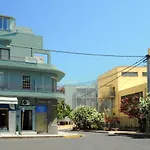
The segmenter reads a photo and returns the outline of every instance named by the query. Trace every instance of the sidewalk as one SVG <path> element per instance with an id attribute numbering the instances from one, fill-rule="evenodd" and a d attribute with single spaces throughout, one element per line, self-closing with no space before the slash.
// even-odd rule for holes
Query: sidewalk
<path id="1" fill-rule="evenodd" d="M 58 134 L 40 134 L 26 135 L 16 135 L 4 134 L 0 134 L 0 139 L 3 138 L 76 138 L 83 137 L 83 135 L 82 134 L 74 133 L 65 132 L 59 131 Z"/>

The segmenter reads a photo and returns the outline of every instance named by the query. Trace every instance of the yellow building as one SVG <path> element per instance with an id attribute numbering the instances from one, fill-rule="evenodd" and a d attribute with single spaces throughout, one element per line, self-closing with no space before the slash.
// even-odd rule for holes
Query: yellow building
<path id="1" fill-rule="evenodd" d="M 103 74 L 98 77 L 98 91 L 99 107 L 100 111 L 104 111 L 104 108 L 110 109 L 116 116 L 120 118 L 120 125 L 123 126 L 136 126 L 137 124 L 137 122 L 136 121 L 132 119 L 128 119 L 128 116 L 126 116 L 123 114 L 119 112 L 121 99 L 124 95 L 125 96 L 132 94 L 142 94 L 143 98 L 144 97 L 146 96 L 147 88 L 147 67 L 136 67 L 129 71 L 130 68 L 126 69 L 128 67 L 122 66 L 120 66 L 115 68 Z"/>

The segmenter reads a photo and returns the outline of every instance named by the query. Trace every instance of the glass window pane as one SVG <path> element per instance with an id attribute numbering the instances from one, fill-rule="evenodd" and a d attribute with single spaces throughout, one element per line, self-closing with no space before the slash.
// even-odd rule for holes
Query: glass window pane
<path id="1" fill-rule="evenodd" d="M 10 28 L 10 21 L 11 20 L 7 19 L 7 30 L 11 29 Z"/>
<path id="2" fill-rule="evenodd" d="M 0 29 L 2 29 L 3 28 L 2 23 L 3 23 L 3 19 L 1 17 L 0 19 Z"/>
<path id="3" fill-rule="evenodd" d="M 4 60 L 9 60 L 9 50 L 5 49 L 1 49 L 1 59 Z"/>
<path id="4" fill-rule="evenodd" d="M 1 71 L 0 73 L 0 86 L 3 86 L 4 84 L 4 75 Z"/>
<path id="5" fill-rule="evenodd" d="M 142 72 L 142 76 L 147 76 L 147 72 Z"/>
<path id="6" fill-rule="evenodd" d="M 7 30 L 7 20 L 9 19 L 5 18 L 3 20 L 3 29 Z"/>
<path id="7" fill-rule="evenodd" d="M 138 76 L 138 72 L 122 72 L 122 76 L 133 76 L 131 77 L 135 76 Z"/>

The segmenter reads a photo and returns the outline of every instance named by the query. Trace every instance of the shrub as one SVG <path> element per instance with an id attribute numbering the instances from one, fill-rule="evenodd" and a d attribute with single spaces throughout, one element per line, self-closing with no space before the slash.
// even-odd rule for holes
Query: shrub
<path id="1" fill-rule="evenodd" d="M 86 106 L 79 106 L 74 110 L 72 111 L 70 116 L 75 125 L 76 125 L 77 129 L 86 130 L 93 130 L 102 129 L 103 117 L 103 115 L 101 113 L 97 112 L 97 110 L 93 108 Z"/>

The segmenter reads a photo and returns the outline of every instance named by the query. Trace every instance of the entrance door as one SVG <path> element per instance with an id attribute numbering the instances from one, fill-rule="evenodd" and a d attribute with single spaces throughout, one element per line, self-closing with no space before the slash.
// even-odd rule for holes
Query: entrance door
<path id="1" fill-rule="evenodd" d="M 39 132 L 47 132 L 47 113 L 37 113 L 36 116 L 36 131 Z"/>
<path id="2" fill-rule="evenodd" d="M 22 130 L 32 130 L 32 110 L 23 110 L 25 111 L 21 111 L 21 126 Z"/>
<path id="3" fill-rule="evenodd" d="M 6 109 L 0 109 L 0 130 L 8 130 L 8 110 Z"/>

